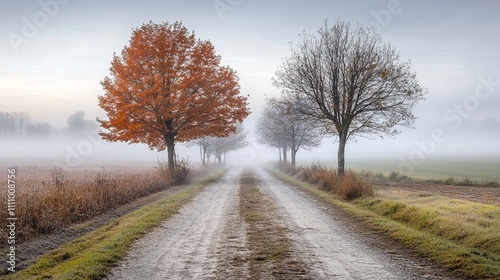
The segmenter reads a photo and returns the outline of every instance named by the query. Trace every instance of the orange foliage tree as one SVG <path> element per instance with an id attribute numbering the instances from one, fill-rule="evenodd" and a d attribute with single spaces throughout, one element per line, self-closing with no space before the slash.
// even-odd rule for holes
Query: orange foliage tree
<path id="1" fill-rule="evenodd" d="M 99 105 L 107 114 L 108 120 L 98 119 L 100 125 L 108 131 L 100 133 L 102 138 L 111 141 L 121 141 L 129 143 L 145 143 L 152 149 L 163 150 L 167 149 L 169 171 L 175 171 L 175 143 L 189 141 L 206 136 L 225 137 L 236 130 L 236 124 L 242 122 L 249 114 L 246 97 L 240 95 L 238 78 L 234 70 L 227 66 L 220 66 L 220 56 L 216 55 L 212 44 L 208 41 L 195 40 L 194 32 L 189 32 L 180 22 L 156 24 L 151 22 L 133 30 L 129 46 L 125 46 L 120 56 L 115 54 L 112 61 L 109 75 L 101 83 L 105 91 L 104 95 L 99 96 Z"/>

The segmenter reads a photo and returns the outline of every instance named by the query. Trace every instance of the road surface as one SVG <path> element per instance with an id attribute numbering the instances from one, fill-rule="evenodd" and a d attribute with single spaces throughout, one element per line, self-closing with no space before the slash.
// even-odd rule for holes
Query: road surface
<path id="1" fill-rule="evenodd" d="M 127 255 L 111 273 L 108 279 L 258 279 L 252 271 L 250 263 L 252 256 L 247 240 L 247 226 L 245 221 L 240 215 L 240 178 L 243 168 L 236 167 L 228 171 L 220 180 L 209 186 L 195 200 L 188 204 L 175 216 L 136 242 Z M 321 203 L 318 199 L 280 181 L 263 169 L 255 167 L 250 171 L 259 182 L 258 187 L 260 191 L 276 209 L 276 222 L 287 228 L 287 236 L 292 242 L 294 255 L 309 268 L 300 279 L 453 279 L 448 272 L 431 265 L 414 260 L 411 254 L 377 245 L 369 234 L 359 234 L 350 227 L 348 218 L 340 211 Z M 274 278 L 288 279 L 278 275 Z M 238 265 L 234 265 L 234 260 L 239 260 Z"/>

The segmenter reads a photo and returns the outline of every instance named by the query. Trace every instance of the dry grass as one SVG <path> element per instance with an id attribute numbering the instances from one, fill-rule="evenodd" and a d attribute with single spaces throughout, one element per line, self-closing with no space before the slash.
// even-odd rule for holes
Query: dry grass
<path id="1" fill-rule="evenodd" d="M 208 177 L 205 173 L 204 179 L 193 185 L 187 186 L 137 210 L 121 217 L 96 230 L 44 255 L 34 264 L 14 274 L 10 274 L 0 279 L 69 279 L 73 280 L 80 279 L 103 279 L 116 264 L 126 253 L 132 243 L 149 231 L 177 213 L 181 207 L 196 197 L 208 185 L 212 183 L 222 176 L 225 171 L 219 171 Z"/>
<path id="2" fill-rule="evenodd" d="M 298 186 L 344 210 L 354 217 L 366 222 L 373 230 L 385 232 L 394 238 L 413 248 L 431 260 L 439 263 L 443 266 L 467 276 L 471 279 L 500 279 L 500 207 L 492 205 L 478 203 L 431 194 L 421 193 L 409 190 L 386 190 L 378 191 L 374 196 L 357 199 L 350 202 L 342 201 L 320 190 L 314 185 L 300 181 L 295 177 L 274 172 L 275 176 L 288 183 Z"/>
<path id="3" fill-rule="evenodd" d="M 434 244 L 419 243 L 419 249 L 448 267 L 462 272 L 470 276 L 475 276 L 479 278 L 494 279 L 500 275 L 500 207 L 451 198 L 443 196 L 400 190 L 384 190 L 372 198 L 367 198 L 355 201 L 355 204 L 375 213 L 408 226 L 418 231 L 423 232 L 443 242 L 447 242 L 457 248 L 456 251 L 438 252 Z M 403 233 L 398 233 L 399 238 L 411 242 L 416 242 Z"/>
<path id="4" fill-rule="evenodd" d="M 307 276 L 309 269 L 305 263 L 298 259 L 293 253 L 293 243 L 288 236 L 288 230 L 280 221 L 279 215 L 274 204 L 259 190 L 259 182 L 254 173 L 246 171 L 242 173 L 240 184 L 240 215 L 244 218 L 247 225 L 247 245 L 250 251 L 248 256 L 250 276 L 246 279 L 311 279 Z"/>
<path id="5" fill-rule="evenodd" d="M 371 185 L 364 181 L 351 170 L 345 172 L 344 176 L 338 176 L 336 170 L 328 169 L 317 163 L 315 163 L 307 167 L 295 167 L 288 165 L 281 166 L 281 170 L 291 175 L 295 175 L 301 180 L 318 185 L 323 190 L 332 192 L 345 200 L 352 200 L 359 197 L 372 196 L 373 194 L 373 189 Z"/>
<path id="6" fill-rule="evenodd" d="M 66 171 L 57 167 L 47 168 L 49 167 L 28 166 L 18 168 L 16 182 L 16 210 L 17 222 L 16 226 L 17 242 L 21 243 L 31 237 L 40 234 L 47 234 L 77 222 L 81 222 L 112 209 L 153 193 L 163 190 L 172 185 L 173 181 L 161 165 L 157 169 L 127 170 L 107 170 L 103 169 Z M 1 197 L 6 197 L 6 179 L 0 183 Z M 3 198 L 0 202 L 0 209 L 7 209 L 7 200 Z M 0 211 L 0 220 L 6 220 L 8 211 Z M 4 236 L 7 236 L 6 229 L 2 229 Z"/>

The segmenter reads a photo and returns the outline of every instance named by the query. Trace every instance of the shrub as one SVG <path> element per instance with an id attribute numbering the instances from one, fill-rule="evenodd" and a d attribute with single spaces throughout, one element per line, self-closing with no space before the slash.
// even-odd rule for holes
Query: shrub
<path id="1" fill-rule="evenodd" d="M 452 177 L 450 177 L 448 178 L 443 181 L 444 186 L 445 185 L 452 185 L 456 184 L 456 180 Z"/>
<path id="2" fill-rule="evenodd" d="M 399 173 L 400 172 L 392 171 L 389 175 L 388 179 L 395 181 L 400 181 L 407 180 L 410 178 L 407 175 Z"/>
<path id="3" fill-rule="evenodd" d="M 493 180 L 491 181 L 484 181 L 481 185 L 481 186 L 486 187 L 491 187 L 496 188 L 500 187 L 500 185 L 498 181 L 493 181 Z"/>
<path id="4" fill-rule="evenodd" d="M 340 184 L 338 184 L 337 189 L 333 191 L 341 197 L 346 200 L 353 200 L 353 199 L 365 196 L 371 196 L 374 194 L 372 186 L 366 182 L 362 180 L 352 171 L 347 171 L 343 177 L 340 177 Z"/>
<path id="5" fill-rule="evenodd" d="M 463 186 L 472 186 L 477 185 L 477 181 L 470 179 L 472 178 L 466 177 L 464 178 L 463 179 L 463 180 L 458 183 L 458 185 Z"/>
<path id="6" fill-rule="evenodd" d="M 156 167 L 158 175 L 165 181 L 169 184 L 171 183 L 178 184 L 182 184 L 187 183 L 189 174 L 191 170 L 191 167 L 188 160 L 184 159 L 176 160 L 174 172 L 175 173 L 171 174 L 167 162 L 163 162 L 158 159 L 158 166 Z"/>
<path id="7" fill-rule="evenodd" d="M 187 183 L 188 179 L 189 172 L 191 171 L 191 167 L 189 161 L 185 159 L 180 159 L 182 160 L 177 161 L 174 173 L 172 177 L 173 181 L 177 184 L 182 184 Z"/>
<path id="8" fill-rule="evenodd" d="M 308 167 L 294 168 L 295 173 L 299 179 L 319 186 L 319 188 L 325 191 L 330 191 L 345 200 L 350 200 L 364 196 L 369 196 L 373 195 L 373 189 L 371 185 L 364 181 L 352 171 L 347 171 L 343 177 L 339 176 L 338 175 L 336 170 L 324 168 L 320 163 L 317 162 Z M 291 168 L 281 166 L 281 170 L 285 172 Z"/>

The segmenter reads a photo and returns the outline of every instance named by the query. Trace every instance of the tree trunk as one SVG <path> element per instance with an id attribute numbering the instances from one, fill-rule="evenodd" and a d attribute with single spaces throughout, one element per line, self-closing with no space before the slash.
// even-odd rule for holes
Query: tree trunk
<path id="1" fill-rule="evenodd" d="M 206 155 L 205 150 L 201 144 L 199 145 L 200 149 L 200 156 L 202 163 L 203 167 L 206 163 Z"/>
<path id="2" fill-rule="evenodd" d="M 279 153 L 279 160 L 281 164 L 282 161 L 282 152 L 281 148 L 278 149 Z"/>
<path id="3" fill-rule="evenodd" d="M 285 146 L 281 149 L 283 149 L 283 162 L 286 163 L 287 163 L 288 159 L 287 158 L 287 147 Z"/>
<path id="4" fill-rule="evenodd" d="M 223 154 L 219 153 L 217 155 L 218 164 L 222 164 L 222 155 Z"/>
<path id="5" fill-rule="evenodd" d="M 338 161 L 338 168 L 337 172 L 339 176 L 344 176 L 345 170 L 345 152 L 346 138 L 347 136 L 342 133 L 340 133 L 339 136 L 339 140 L 338 157 L 337 155 Z"/>
<path id="6" fill-rule="evenodd" d="M 293 149 L 291 149 L 291 162 L 292 166 L 296 166 L 296 154 L 297 152 Z"/>
<path id="7" fill-rule="evenodd" d="M 165 137 L 166 141 L 167 149 L 168 161 L 168 165 L 169 171 L 172 175 L 174 173 L 175 169 L 175 146 L 174 135 L 172 134 L 170 134 Z"/>

